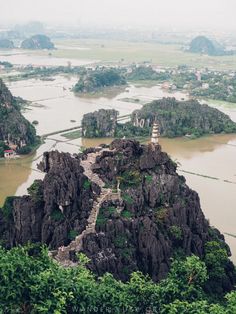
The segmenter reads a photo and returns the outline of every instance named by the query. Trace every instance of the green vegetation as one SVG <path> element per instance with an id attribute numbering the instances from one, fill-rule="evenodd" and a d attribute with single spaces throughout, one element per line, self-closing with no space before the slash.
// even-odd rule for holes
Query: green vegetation
<path id="1" fill-rule="evenodd" d="M 37 145 L 39 140 L 36 135 L 36 131 L 33 125 L 28 122 L 23 116 L 20 111 L 19 99 L 14 98 L 6 86 L 0 78 L 0 142 L 4 141 L 8 145 L 14 144 L 17 148 L 17 153 L 22 154 L 27 153 L 31 151 L 35 145 Z"/>
<path id="2" fill-rule="evenodd" d="M 127 210 L 123 210 L 121 214 L 122 217 L 128 219 L 132 218 L 133 217 L 133 213 Z"/>
<path id="3" fill-rule="evenodd" d="M 163 99 L 155 101 L 149 104 L 144 105 L 142 109 L 134 111 L 131 118 L 131 123 L 136 126 L 136 129 L 132 129 L 136 136 L 147 136 L 150 134 L 153 123 L 156 116 L 160 125 L 160 132 L 163 137 L 178 137 L 186 135 L 190 137 L 195 138 L 202 136 L 205 134 L 232 133 L 236 133 L 236 124 L 228 116 L 216 109 L 205 105 L 201 105 L 197 100 L 182 101 L 178 101 L 174 98 L 163 98 Z M 125 124 L 123 127 L 124 129 L 124 135 L 126 135 L 126 127 L 131 124 Z M 140 126 L 142 121 L 142 128 Z"/>
<path id="4" fill-rule="evenodd" d="M 13 203 L 16 197 L 10 196 L 12 197 L 7 197 L 3 206 L 1 209 L 2 213 L 3 213 L 3 217 L 8 221 L 11 220 L 12 216 L 13 207 Z"/>
<path id="5" fill-rule="evenodd" d="M 68 235 L 68 239 L 70 240 L 74 240 L 78 235 L 78 232 L 75 230 L 70 230 Z"/>
<path id="6" fill-rule="evenodd" d="M 236 292 L 229 293 L 225 296 L 214 295 L 214 299 L 205 290 L 205 285 L 211 276 L 205 263 L 195 256 L 174 260 L 167 278 L 159 283 L 155 283 L 139 272 L 133 273 L 128 282 L 124 283 L 115 279 L 111 274 L 106 274 L 98 278 L 85 266 L 89 260 L 81 253 L 79 257 L 80 262 L 78 267 L 62 267 L 51 259 L 46 248 L 35 245 L 29 245 L 24 247 L 17 247 L 10 250 L 0 249 L 0 313 L 69 313 L 73 314 L 80 313 L 94 314 L 98 313 L 131 314 L 135 313 L 140 314 L 151 312 L 155 314 L 172 314 L 176 313 L 187 314 L 236 314 Z M 116 240 L 119 246 L 125 245 L 124 238 Z M 128 266 L 123 271 L 128 272 Z"/>
<path id="7" fill-rule="evenodd" d="M 148 80 L 152 81 L 153 80 L 162 82 L 167 80 L 169 79 L 169 75 L 168 72 L 158 72 L 154 71 L 152 67 L 150 65 L 148 66 L 142 66 L 134 67 L 132 68 L 132 72 L 127 74 L 127 79 L 130 81 L 137 81 Z"/>
<path id="8" fill-rule="evenodd" d="M 65 217 L 61 211 L 62 210 L 56 209 L 52 211 L 51 216 L 51 217 L 54 221 L 59 222 L 63 221 L 65 218 Z"/>
<path id="9" fill-rule="evenodd" d="M 208 67 L 209 69 L 228 70 L 236 70 L 236 55 L 230 56 L 223 56 L 217 57 L 184 52 L 181 45 L 151 43 L 107 40 L 87 39 L 75 39 L 73 40 L 67 40 L 55 41 L 55 45 L 66 45 L 69 49 L 57 49 L 52 53 L 54 57 L 93 60 L 98 60 L 111 63 L 115 62 L 119 62 L 120 64 L 137 62 L 138 63 L 147 62 L 157 64 L 163 67 L 174 67 L 185 64 L 194 68 L 203 68 Z M 49 53 L 42 51 L 37 51 L 37 54 L 46 55 Z M 89 48 L 84 50 L 79 50 L 75 48 L 80 47 Z"/>
<path id="10" fill-rule="evenodd" d="M 86 179 L 83 184 L 83 186 L 86 190 L 90 189 L 91 185 L 91 182 L 87 179 Z"/>
<path id="11" fill-rule="evenodd" d="M 127 240 L 126 236 L 122 235 L 118 236 L 114 239 L 114 240 L 113 242 L 116 247 L 120 248 L 124 248 L 126 246 Z"/>
<path id="12" fill-rule="evenodd" d="M 82 135 L 80 130 L 76 130 L 78 131 L 75 131 L 63 134 L 61 136 L 65 137 L 65 138 L 73 140 L 74 139 L 80 138 Z"/>
<path id="13" fill-rule="evenodd" d="M 117 86 L 125 85 L 126 81 L 124 77 L 119 73 L 121 72 L 113 68 L 99 68 L 93 71 L 88 71 L 83 75 L 81 75 L 80 79 L 73 89 L 75 93 L 93 93 L 98 91 L 106 87 Z"/>
<path id="14" fill-rule="evenodd" d="M 145 179 L 147 183 L 151 184 L 153 181 L 153 177 L 150 175 L 145 175 Z"/>
<path id="15" fill-rule="evenodd" d="M 166 208 L 158 208 L 155 210 L 155 214 L 156 222 L 159 223 L 163 223 L 163 221 L 167 218 L 168 214 L 168 209 Z"/>
<path id="16" fill-rule="evenodd" d="M 131 196 L 127 193 L 124 193 L 123 195 L 122 193 L 122 197 L 125 202 L 129 205 L 132 205 L 134 201 L 133 200 Z"/>
<path id="17" fill-rule="evenodd" d="M 121 185 L 121 189 L 126 189 L 124 188 L 131 187 L 136 186 L 136 187 L 141 183 L 142 179 L 140 172 L 136 170 L 131 170 L 123 172 L 119 178 Z"/>
<path id="18" fill-rule="evenodd" d="M 181 240 L 182 238 L 182 231 L 180 227 L 175 225 L 171 226 L 171 228 L 170 226 L 169 231 L 171 235 L 172 236 L 177 240 Z"/>
<path id="19" fill-rule="evenodd" d="M 23 80 L 35 78 L 38 78 L 42 80 L 54 80 L 53 76 L 60 74 L 64 74 L 77 75 L 83 74 L 85 70 L 83 67 L 77 66 L 73 67 L 69 66 L 65 66 L 47 67 L 34 67 L 30 65 L 25 66 L 25 67 L 17 69 L 20 73 L 16 75 L 11 75 L 10 73 L 7 77 L 8 80 L 13 81 Z"/>
<path id="20" fill-rule="evenodd" d="M 33 199 L 37 201 L 41 201 L 43 200 L 42 187 L 42 181 L 40 180 L 35 180 L 31 186 L 27 189 L 28 193 Z"/>

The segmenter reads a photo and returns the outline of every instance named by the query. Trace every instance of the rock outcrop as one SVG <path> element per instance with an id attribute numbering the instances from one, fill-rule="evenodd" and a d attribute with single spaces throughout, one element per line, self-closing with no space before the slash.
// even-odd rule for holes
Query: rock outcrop
<path id="1" fill-rule="evenodd" d="M 109 272 L 113 273 L 116 278 L 127 280 L 131 272 L 138 270 L 150 275 L 154 280 L 160 280 L 166 276 L 170 266 L 171 258 L 176 254 L 190 255 L 195 254 L 204 259 L 206 242 L 217 241 L 230 252 L 221 234 L 216 230 L 211 228 L 201 209 L 198 195 L 186 185 L 184 177 L 178 175 L 176 171 L 176 165 L 161 149 L 159 145 L 150 144 L 145 146 L 130 140 L 116 140 L 108 147 L 101 147 L 87 150 L 82 154 L 72 157 L 68 154 L 55 152 L 45 153 L 43 161 L 40 165 L 40 169 L 46 172 L 45 180 L 33 184 L 29 191 L 31 195 L 11 199 L 2 209 L 0 219 L 0 236 L 8 248 L 29 241 L 46 243 L 52 250 L 51 254 L 63 265 L 72 266 L 77 264 L 77 253 L 82 252 L 90 258 L 89 268 L 99 275 Z M 225 268 L 226 276 L 223 283 L 226 290 L 231 289 L 234 283 L 232 263 L 229 261 Z M 70 241 L 68 234 L 73 236 Z"/>
<path id="2" fill-rule="evenodd" d="M 223 46 L 222 47 L 219 43 L 204 36 L 197 36 L 191 41 L 189 51 L 193 53 L 197 53 L 206 54 L 212 56 L 220 56 L 233 54 L 233 51 L 226 51 Z"/>
<path id="3" fill-rule="evenodd" d="M 20 111 L 20 109 L 17 103 L 17 99 L 13 97 L 11 93 L 0 78 L 0 141 L 6 142 L 5 143 L 10 146 L 14 146 L 17 149 L 21 149 L 25 147 L 33 145 L 37 141 L 35 128 L 24 118 Z"/>
<path id="4" fill-rule="evenodd" d="M 218 110 L 207 105 L 202 105 L 196 100 L 182 101 L 178 101 L 174 98 L 162 98 L 164 99 L 153 101 L 152 103 L 144 105 L 141 110 L 137 110 L 132 113 L 131 122 L 133 126 L 138 127 L 136 131 L 137 134 L 149 134 L 155 119 L 159 121 L 161 135 L 165 137 L 175 137 L 187 135 L 198 137 L 207 134 L 230 133 L 236 132 L 236 123 L 231 120 L 227 115 Z"/>
<path id="5" fill-rule="evenodd" d="M 85 73 L 81 75 L 79 80 L 73 89 L 75 93 L 96 93 L 108 87 L 117 87 L 126 85 L 126 81 L 122 74 L 121 76 L 120 71 L 114 68 L 98 68 L 98 69 L 90 71 L 91 70 L 86 71 Z"/>
<path id="6" fill-rule="evenodd" d="M 82 123 L 82 136 L 87 138 L 100 137 L 114 137 L 115 135 L 116 128 L 117 124 L 117 121 L 118 111 L 117 111 L 113 109 L 108 110 L 102 109 L 91 113 L 86 114 L 83 116 Z"/>
<path id="7" fill-rule="evenodd" d="M 72 158 L 69 154 L 55 152 L 45 153 L 43 159 L 38 168 L 47 173 L 43 181 L 36 181 L 29 189 L 29 195 L 27 196 L 13 198 L 10 203 L 7 201 L 3 208 L 0 220 L 1 238 L 4 240 L 7 247 L 11 247 L 20 244 L 24 244 L 29 241 L 45 243 L 52 249 L 58 248 L 60 246 L 69 244 L 73 239 L 85 229 L 87 222 L 93 203 L 93 199 L 100 190 L 99 186 L 92 186 L 85 175 L 78 159 Z M 10 215 L 5 214 L 10 211 Z"/>
<path id="8" fill-rule="evenodd" d="M 164 98 L 144 105 L 141 109 L 133 111 L 130 122 L 122 123 L 117 122 L 118 111 L 112 110 L 101 110 L 86 114 L 82 120 L 83 136 L 86 137 L 112 137 L 123 138 L 124 136 L 128 138 L 139 137 L 146 137 L 150 136 L 154 121 L 157 119 L 160 126 L 160 130 L 161 136 L 171 138 L 184 136 L 186 135 L 193 138 L 211 134 L 228 133 L 236 133 L 236 123 L 231 120 L 230 117 L 218 110 L 207 105 L 200 104 L 197 100 L 179 101 L 174 98 Z"/>
<path id="9" fill-rule="evenodd" d="M 21 43 L 21 48 L 24 49 L 36 50 L 45 49 L 52 50 L 50 49 L 55 49 L 54 45 L 51 41 L 50 38 L 45 35 L 35 35 L 25 40 Z"/>

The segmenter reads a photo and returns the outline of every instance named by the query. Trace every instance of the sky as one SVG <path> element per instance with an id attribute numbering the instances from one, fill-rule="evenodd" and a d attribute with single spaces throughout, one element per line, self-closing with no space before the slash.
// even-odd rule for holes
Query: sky
<path id="1" fill-rule="evenodd" d="M 236 0 L 140 0 L 0 0 L 0 23 L 20 23 L 35 20 L 51 23 L 60 23 L 74 25 L 84 25 L 117 26 L 130 27 L 134 26 L 159 27 L 168 27 L 176 28 L 180 27 L 189 28 L 201 28 L 236 29 L 236 21 L 235 17 L 236 5 Z"/>

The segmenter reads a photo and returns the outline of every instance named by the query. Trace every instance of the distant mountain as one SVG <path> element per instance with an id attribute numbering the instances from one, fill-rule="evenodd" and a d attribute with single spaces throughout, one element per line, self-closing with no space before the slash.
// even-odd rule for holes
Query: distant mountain
<path id="1" fill-rule="evenodd" d="M 210 39 L 204 36 L 197 36 L 197 37 L 193 39 L 190 45 L 189 51 L 193 53 L 199 53 L 206 54 L 212 56 L 217 56 L 228 55 L 234 53 L 231 51 L 225 51 L 224 47 L 217 42 Z"/>
<path id="2" fill-rule="evenodd" d="M 14 44 L 11 40 L 5 39 L 0 39 L 0 48 L 7 49 L 12 49 L 14 48 Z"/>
<path id="3" fill-rule="evenodd" d="M 55 49 L 54 45 L 51 41 L 50 38 L 44 35 L 38 34 L 39 35 L 35 35 L 25 40 L 21 43 L 21 48 L 24 49 L 38 50 L 43 49 Z"/>

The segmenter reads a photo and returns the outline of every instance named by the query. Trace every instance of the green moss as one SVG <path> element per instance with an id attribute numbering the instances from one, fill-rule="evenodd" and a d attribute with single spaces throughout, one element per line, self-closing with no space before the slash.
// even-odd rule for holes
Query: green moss
<path id="1" fill-rule="evenodd" d="M 91 182 L 87 179 L 86 179 L 83 184 L 83 186 L 86 190 L 90 189 L 91 185 Z"/>
<path id="2" fill-rule="evenodd" d="M 99 214 L 96 221 L 96 225 L 101 227 L 105 225 L 107 223 L 108 219 L 105 215 L 105 209 L 103 208 L 101 208 L 99 212 Z"/>
<path id="3" fill-rule="evenodd" d="M 124 219 L 125 218 L 129 219 L 133 217 L 133 215 L 130 211 L 126 210 L 122 211 L 121 215 Z"/>
<path id="4" fill-rule="evenodd" d="M 132 205 L 134 202 L 132 198 L 129 194 L 126 193 L 122 195 L 123 200 L 129 205 Z"/>
<path id="5" fill-rule="evenodd" d="M 114 245 L 119 248 L 123 248 L 125 247 L 127 243 L 127 239 L 126 236 L 122 235 L 121 236 L 117 236 L 114 240 Z"/>
<path id="6" fill-rule="evenodd" d="M 35 180 L 33 183 L 27 190 L 30 196 L 36 201 L 42 201 L 43 199 L 43 195 L 41 189 L 41 185 L 42 181 L 40 180 Z"/>
<path id="7" fill-rule="evenodd" d="M 65 219 L 63 218 L 65 218 L 63 214 L 60 210 L 56 209 L 58 210 L 53 210 L 53 212 L 51 214 L 51 218 L 55 221 L 59 222 L 63 220 Z"/>
<path id="8" fill-rule="evenodd" d="M 4 217 L 6 220 L 10 220 L 12 217 L 13 205 L 14 199 L 17 197 L 7 197 L 4 204 L 2 208 L 2 212 Z"/>
<path id="9" fill-rule="evenodd" d="M 70 230 L 68 236 L 68 237 L 70 240 L 74 240 L 78 235 L 78 232 L 75 230 Z"/>
<path id="10" fill-rule="evenodd" d="M 149 184 L 152 183 L 153 179 L 151 175 L 145 175 L 145 179 Z"/>
<path id="11" fill-rule="evenodd" d="M 139 185 L 141 183 L 142 179 L 140 174 L 139 171 L 135 170 L 129 170 L 131 171 L 126 171 L 122 173 L 122 174 L 119 178 L 121 184 L 121 188 L 123 188 L 135 186 Z"/>
<path id="12" fill-rule="evenodd" d="M 156 222 L 158 223 L 162 223 L 165 218 L 167 217 L 168 213 L 168 209 L 164 208 L 159 208 L 157 209 L 156 210 L 155 214 Z"/>
<path id="13" fill-rule="evenodd" d="M 169 230 L 170 234 L 177 240 L 181 240 L 183 235 L 182 233 L 182 229 L 178 226 L 174 225 L 170 227 Z"/>

